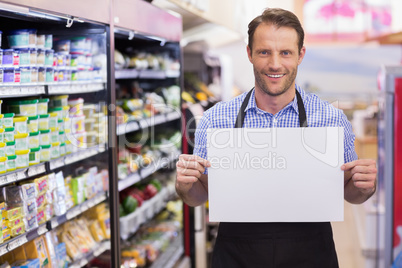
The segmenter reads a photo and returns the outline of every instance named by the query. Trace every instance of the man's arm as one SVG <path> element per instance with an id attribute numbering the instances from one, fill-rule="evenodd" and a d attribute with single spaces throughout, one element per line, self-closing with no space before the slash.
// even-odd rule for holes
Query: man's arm
<path id="1" fill-rule="evenodd" d="M 210 166 L 210 162 L 198 156 L 192 155 L 184 155 L 184 154 L 179 157 L 179 160 L 176 165 L 177 169 L 176 187 L 176 191 L 181 198 L 187 205 L 192 206 L 198 206 L 206 202 L 208 198 L 208 175 L 204 174 L 205 168 Z"/>
<path id="2" fill-rule="evenodd" d="M 364 202 L 374 194 L 376 190 L 376 176 L 377 172 L 375 160 L 367 159 L 359 159 L 342 165 L 341 169 L 344 170 L 344 199 L 349 202 L 353 204 L 360 204 Z"/>

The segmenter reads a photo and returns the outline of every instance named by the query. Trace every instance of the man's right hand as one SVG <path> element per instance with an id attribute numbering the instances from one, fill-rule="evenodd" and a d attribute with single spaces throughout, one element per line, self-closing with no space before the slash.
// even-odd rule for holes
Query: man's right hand
<path id="1" fill-rule="evenodd" d="M 176 164 L 177 170 L 176 188 L 180 193 L 184 194 L 188 192 L 192 188 L 194 183 L 200 181 L 201 175 L 203 175 L 206 167 L 210 167 L 211 165 L 209 161 L 202 158 L 196 155 L 182 154 Z M 202 185 L 205 183 L 201 181 Z"/>

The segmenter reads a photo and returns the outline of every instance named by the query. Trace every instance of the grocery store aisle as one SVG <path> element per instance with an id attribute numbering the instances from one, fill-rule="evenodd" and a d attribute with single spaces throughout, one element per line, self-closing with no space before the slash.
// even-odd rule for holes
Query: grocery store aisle
<path id="1" fill-rule="evenodd" d="M 332 224 L 336 249 L 338 254 L 339 266 L 341 268 L 364 268 L 364 260 L 360 246 L 359 241 L 357 229 L 353 213 L 353 205 L 345 201 L 344 210 L 344 222 L 333 222 Z"/>

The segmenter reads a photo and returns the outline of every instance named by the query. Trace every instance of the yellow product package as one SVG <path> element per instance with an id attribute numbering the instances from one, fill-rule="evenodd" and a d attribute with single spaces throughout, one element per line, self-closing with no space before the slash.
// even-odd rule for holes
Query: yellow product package
<path id="1" fill-rule="evenodd" d="M 99 242 L 105 239 L 104 234 L 100 225 L 99 221 L 95 220 L 91 220 L 93 221 L 90 221 L 89 229 L 90 229 L 92 237 L 94 238 L 96 242 Z"/>
<path id="2" fill-rule="evenodd" d="M 35 240 L 30 241 L 23 245 L 24 248 L 28 259 L 34 259 L 38 258 L 40 262 L 40 267 L 43 268 L 51 268 L 52 266 L 49 253 L 46 242 L 45 241 L 44 236 L 40 236 L 40 237 L 33 239 Z"/>
<path id="3" fill-rule="evenodd" d="M 5 219 L 11 219 L 22 215 L 22 209 L 21 207 L 17 207 L 12 209 L 7 210 L 3 210 L 2 215 L 4 220 Z"/>
<path id="4" fill-rule="evenodd" d="M 25 233 L 25 225 L 22 221 L 21 223 L 17 225 L 12 228 L 11 229 L 11 237 L 15 237 L 23 233 Z"/>

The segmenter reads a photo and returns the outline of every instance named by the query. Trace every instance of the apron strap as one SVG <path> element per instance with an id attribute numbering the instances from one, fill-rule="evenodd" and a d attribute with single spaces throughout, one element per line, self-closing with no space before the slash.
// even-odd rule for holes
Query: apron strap
<path id="1" fill-rule="evenodd" d="M 248 104 L 250 97 L 252 93 L 253 89 L 248 92 L 248 93 L 243 101 L 243 102 L 237 116 L 234 128 L 242 128 L 244 123 L 245 115 L 245 110 Z M 297 101 L 299 113 L 299 121 L 300 127 L 306 127 L 308 126 L 305 108 L 300 94 L 296 89 L 296 93 Z"/>

